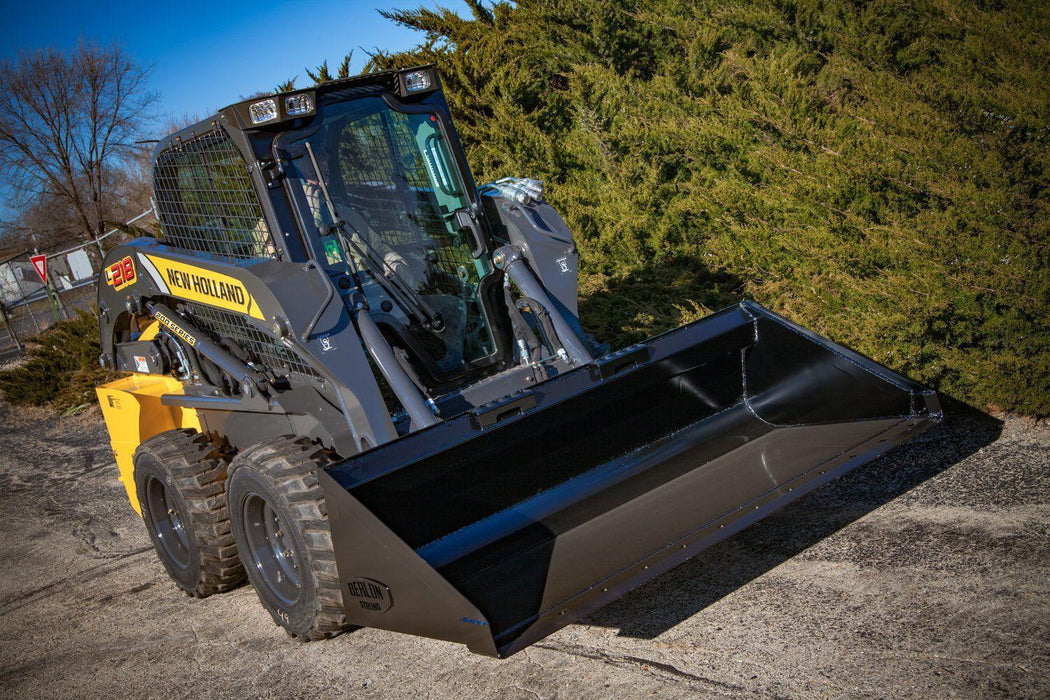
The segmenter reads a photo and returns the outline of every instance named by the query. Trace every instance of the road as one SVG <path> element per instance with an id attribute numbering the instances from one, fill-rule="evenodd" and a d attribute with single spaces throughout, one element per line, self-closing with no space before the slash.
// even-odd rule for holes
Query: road
<path id="1" fill-rule="evenodd" d="M 816 492 L 607 607 L 505 661 L 479 657 L 454 644 L 365 629 L 325 642 L 298 644 L 274 626 L 248 586 L 200 601 L 178 594 L 153 554 L 142 524 L 125 500 L 97 409 L 69 419 L 0 404 L 0 684 L 4 696 L 262 696 L 515 697 L 762 696 L 811 697 L 1050 696 L 1050 428 L 1013 419 L 1004 423 L 954 405 L 945 424 Z"/>

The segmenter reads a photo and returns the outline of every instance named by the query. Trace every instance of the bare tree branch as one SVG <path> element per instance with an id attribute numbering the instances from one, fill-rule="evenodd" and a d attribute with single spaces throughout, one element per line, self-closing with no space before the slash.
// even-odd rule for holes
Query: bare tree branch
<path id="1" fill-rule="evenodd" d="M 104 232 L 107 221 L 120 220 L 121 198 L 110 189 L 123 181 L 115 173 L 130 166 L 135 158 L 135 141 L 148 118 L 148 111 L 156 96 L 145 89 L 150 70 L 139 65 L 117 45 L 105 47 L 83 41 L 73 50 L 66 54 L 53 49 L 37 50 L 0 63 L 0 171 L 21 196 L 24 219 L 41 219 L 36 206 L 45 202 L 48 208 L 66 212 L 64 216 L 77 222 L 78 233 L 89 238 Z M 51 226 L 53 231 L 68 230 L 68 224 Z"/>

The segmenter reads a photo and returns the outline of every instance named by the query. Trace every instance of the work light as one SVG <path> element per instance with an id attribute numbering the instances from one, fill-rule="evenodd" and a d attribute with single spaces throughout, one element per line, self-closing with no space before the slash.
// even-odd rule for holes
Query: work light
<path id="1" fill-rule="evenodd" d="M 299 93 L 301 94 L 292 95 L 285 98 L 285 112 L 290 116 L 300 116 L 313 113 L 314 109 L 314 103 L 311 93 Z"/>
<path id="2" fill-rule="evenodd" d="M 404 85 L 406 93 L 412 94 L 428 90 L 432 87 L 433 83 L 430 70 L 419 70 L 406 73 L 403 76 Z"/>
<path id="3" fill-rule="evenodd" d="M 253 103 L 249 108 L 250 118 L 254 124 L 260 124 L 275 120 L 279 117 L 276 99 L 271 98 L 259 102 Z"/>

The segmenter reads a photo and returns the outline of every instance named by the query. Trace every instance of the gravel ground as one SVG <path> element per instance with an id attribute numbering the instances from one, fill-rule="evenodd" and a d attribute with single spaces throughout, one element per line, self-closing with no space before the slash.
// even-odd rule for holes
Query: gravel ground
<path id="1" fill-rule="evenodd" d="M 179 595 L 156 560 L 141 522 L 126 502 L 97 408 L 73 419 L 0 406 L 0 686 L 3 696 L 285 696 L 367 694 L 413 698 L 424 696 L 578 697 L 707 695 L 815 697 L 1050 696 L 1050 428 L 1012 419 L 1004 423 L 956 406 L 946 424 L 831 484 L 583 620 L 504 662 L 474 655 L 457 645 L 365 629 L 326 642 L 299 644 L 276 629 L 248 586 L 201 601 Z"/>

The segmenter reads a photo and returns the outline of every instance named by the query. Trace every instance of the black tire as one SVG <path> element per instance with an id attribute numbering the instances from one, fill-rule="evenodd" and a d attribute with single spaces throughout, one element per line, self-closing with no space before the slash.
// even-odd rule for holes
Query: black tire
<path id="1" fill-rule="evenodd" d="M 244 580 L 245 576 L 231 531 L 225 495 L 226 464 L 206 437 L 190 428 L 162 432 L 139 445 L 134 456 L 134 476 L 143 519 L 159 558 L 176 584 L 189 595 L 202 598 L 234 588 Z"/>
<path id="2" fill-rule="evenodd" d="M 276 623 L 298 640 L 307 641 L 329 638 L 351 628 L 346 622 L 325 502 L 315 471 L 331 462 L 327 453 L 307 440 L 284 437 L 265 442 L 241 452 L 230 465 L 227 490 L 229 495 L 232 530 L 248 576 L 262 604 Z"/>

